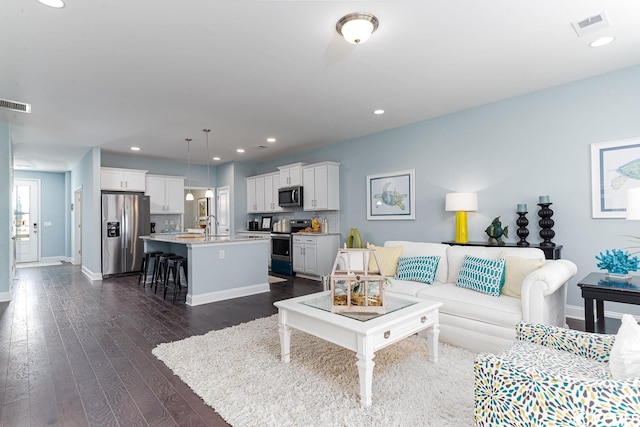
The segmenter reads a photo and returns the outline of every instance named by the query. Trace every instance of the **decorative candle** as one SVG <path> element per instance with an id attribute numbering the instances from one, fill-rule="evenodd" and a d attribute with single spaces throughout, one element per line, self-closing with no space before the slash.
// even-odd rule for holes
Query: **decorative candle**
<path id="1" fill-rule="evenodd" d="M 517 204 L 517 212 L 527 212 L 527 204 Z"/>
<path id="2" fill-rule="evenodd" d="M 550 199 L 548 195 L 544 195 L 546 196 L 539 196 L 539 203 L 542 204 L 550 203 Z"/>

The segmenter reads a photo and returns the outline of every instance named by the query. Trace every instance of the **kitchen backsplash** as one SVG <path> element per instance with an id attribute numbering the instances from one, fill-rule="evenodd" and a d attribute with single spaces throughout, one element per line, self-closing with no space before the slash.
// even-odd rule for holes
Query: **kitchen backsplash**
<path id="1" fill-rule="evenodd" d="M 242 228 L 238 229 L 247 230 L 249 220 L 256 220 L 260 222 L 262 216 L 272 216 L 272 224 L 283 219 L 289 220 L 294 219 L 310 219 L 314 217 L 313 212 L 287 212 L 289 213 L 273 214 L 267 214 L 263 215 L 259 214 L 248 215 L 249 218 Z M 339 211 L 324 211 L 319 213 L 315 216 L 321 220 L 325 218 L 328 224 L 328 231 L 331 233 L 340 233 L 340 220 Z"/>
<path id="2" fill-rule="evenodd" d="M 159 214 L 155 215 L 151 214 L 150 217 L 150 222 L 155 223 L 155 231 L 158 233 L 176 230 L 181 230 L 181 216 L 177 215 Z"/>

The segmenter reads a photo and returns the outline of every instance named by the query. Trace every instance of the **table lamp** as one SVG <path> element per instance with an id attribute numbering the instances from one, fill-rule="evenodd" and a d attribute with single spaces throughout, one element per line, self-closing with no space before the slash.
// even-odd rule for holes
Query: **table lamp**
<path id="1" fill-rule="evenodd" d="M 640 220 L 640 187 L 636 187 L 627 190 L 627 195 L 626 218 L 628 220 Z"/>
<path id="2" fill-rule="evenodd" d="M 456 243 L 468 243 L 467 211 L 476 211 L 478 207 L 477 193 L 447 193 L 445 200 L 445 211 L 456 211 Z"/>

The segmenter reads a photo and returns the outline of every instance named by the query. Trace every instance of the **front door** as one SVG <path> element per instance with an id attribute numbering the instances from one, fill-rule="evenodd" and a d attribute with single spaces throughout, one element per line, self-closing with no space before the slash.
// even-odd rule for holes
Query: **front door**
<path id="1" fill-rule="evenodd" d="M 230 201 L 230 187 L 221 187 L 217 189 L 216 204 L 216 210 L 218 223 L 217 226 L 216 234 L 228 235 L 231 234 L 231 227 L 230 220 L 231 222 Z"/>
<path id="2" fill-rule="evenodd" d="M 14 180 L 13 204 L 14 214 L 14 230 L 13 232 L 16 245 L 15 252 L 16 262 L 37 262 L 39 258 L 39 194 L 40 180 Z"/>

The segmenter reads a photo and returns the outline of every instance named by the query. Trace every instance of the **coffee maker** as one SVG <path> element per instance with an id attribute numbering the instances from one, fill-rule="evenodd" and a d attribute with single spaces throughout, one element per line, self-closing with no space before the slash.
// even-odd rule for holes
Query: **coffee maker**
<path id="1" fill-rule="evenodd" d="M 257 220 L 252 220 L 248 222 L 248 230 L 251 231 L 256 231 L 260 230 L 259 223 Z"/>

